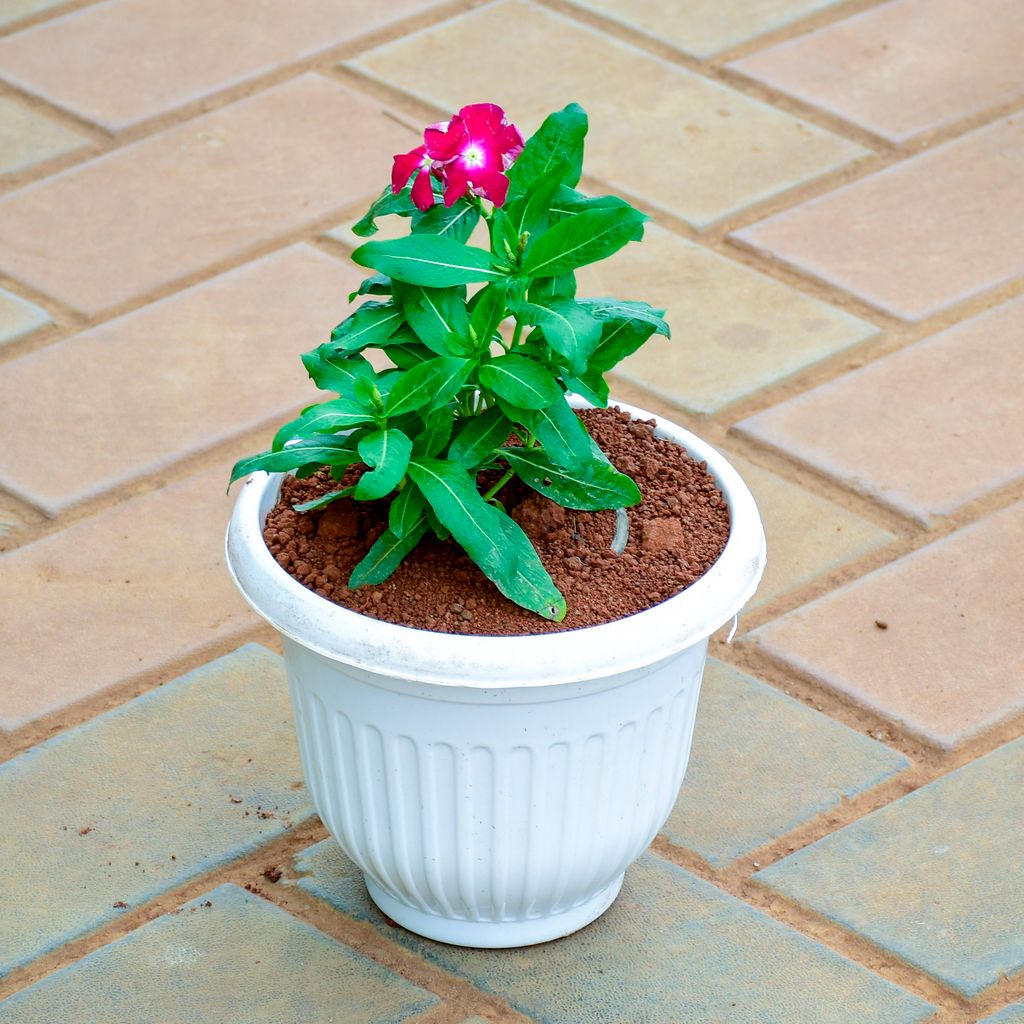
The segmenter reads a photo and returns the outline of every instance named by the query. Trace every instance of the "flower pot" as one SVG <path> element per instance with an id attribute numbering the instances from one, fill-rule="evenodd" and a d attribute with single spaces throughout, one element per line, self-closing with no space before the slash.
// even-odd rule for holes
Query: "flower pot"
<path id="1" fill-rule="evenodd" d="M 371 898 L 384 913 L 413 932 L 448 943 L 480 947 L 510 947 L 542 942 L 573 932 L 598 917 L 616 898 L 626 869 L 647 847 L 673 808 L 688 760 L 708 637 L 741 609 L 756 589 L 765 561 L 764 535 L 753 497 L 731 466 L 705 441 L 656 416 L 658 434 L 686 447 L 695 460 L 706 460 L 730 507 L 730 537 L 717 563 L 690 588 L 649 610 L 603 625 L 558 633 L 518 637 L 460 636 L 416 630 L 362 616 L 313 594 L 280 568 L 262 540 L 262 525 L 278 496 L 281 476 L 257 473 L 243 486 L 227 533 L 227 562 L 247 602 L 282 633 L 302 764 L 320 818 L 349 857 L 363 870 Z M 652 414 L 618 403 L 635 417 L 650 420 Z"/>

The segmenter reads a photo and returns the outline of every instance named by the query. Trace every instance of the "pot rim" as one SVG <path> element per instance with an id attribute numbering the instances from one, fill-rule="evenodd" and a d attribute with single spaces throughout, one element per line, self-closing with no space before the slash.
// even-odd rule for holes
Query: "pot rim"
<path id="1" fill-rule="evenodd" d="M 704 576 L 682 592 L 646 610 L 603 624 L 560 632 L 503 637 L 438 633 L 376 620 L 322 598 L 292 578 L 276 561 L 262 538 L 262 526 L 277 497 L 284 474 L 255 473 L 246 480 L 237 499 L 226 536 L 226 564 L 241 593 L 255 611 L 288 638 L 328 658 L 373 673 L 433 684 L 484 689 L 555 685 L 607 677 L 653 665 L 708 637 L 740 611 L 756 590 L 766 563 L 765 537 L 754 498 L 734 468 L 712 445 L 674 423 L 628 403 L 610 401 L 636 418 L 656 421 L 655 434 L 683 446 L 695 460 L 704 461 L 724 494 L 730 511 L 730 535 L 722 554 Z"/>

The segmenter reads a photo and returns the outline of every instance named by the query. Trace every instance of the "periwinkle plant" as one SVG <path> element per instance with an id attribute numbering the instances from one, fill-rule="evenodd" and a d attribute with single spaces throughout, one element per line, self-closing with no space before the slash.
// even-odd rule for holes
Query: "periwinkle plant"
<path id="1" fill-rule="evenodd" d="M 670 335 L 662 311 L 643 302 L 577 297 L 575 271 L 641 239 L 646 216 L 616 196 L 589 197 L 578 190 L 588 116 L 576 103 L 552 114 L 526 143 L 496 104 L 476 104 L 425 130 L 423 146 L 395 157 L 392 182 L 353 229 L 363 238 L 376 233 L 376 218 L 391 214 L 411 220 L 411 234 L 396 240 L 365 243 L 352 254 L 354 262 L 374 271 L 348 299 L 371 296 L 333 330 L 329 341 L 301 357 L 316 386 L 338 396 L 311 406 L 277 432 L 270 450 L 237 462 L 231 481 L 258 470 L 291 471 L 302 479 L 325 467 L 339 484 L 349 466 L 366 466 L 357 483 L 295 507 L 302 512 L 344 498 L 375 501 L 392 495 L 387 528 L 350 575 L 349 587 L 383 582 L 427 533 L 455 540 L 507 598 L 550 619 L 562 620 L 567 606 L 528 539 L 501 504 L 502 489 L 513 477 L 569 509 L 620 509 L 642 500 L 634 482 L 611 466 L 565 398 L 575 392 L 601 408 L 608 402 L 607 372 L 656 333 Z M 466 244 L 481 218 L 488 228 L 490 250 Z M 393 366 L 377 372 L 363 353 L 378 348 Z M 482 492 L 479 477 L 493 482 Z"/>

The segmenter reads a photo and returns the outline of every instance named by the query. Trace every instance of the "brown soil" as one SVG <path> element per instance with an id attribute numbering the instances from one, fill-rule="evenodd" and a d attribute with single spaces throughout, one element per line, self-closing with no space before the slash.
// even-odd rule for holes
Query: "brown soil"
<path id="1" fill-rule="evenodd" d="M 674 595 L 700 578 L 718 558 L 729 536 L 729 514 L 724 498 L 705 468 L 672 442 L 653 437 L 654 421 L 635 421 L 619 409 L 587 410 L 581 414 L 591 434 L 617 468 L 634 478 L 645 500 L 629 510 L 630 538 L 621 557 L 610 551 L 616 518 L 613 511 L 589 512 L 566 510 L 514 479 L 498 496 L 532 541 L 551 576 L 567 600 L 568 613 L 562 623 L 550 622 L 507 601 L 455 543 L 426 537 L 390 578 L 382 584 L 350 590 L 344 581 L 386 526 L 389 501 L 357 502 L 342 498 L 321 511 L 298 513 L 290 506 L 315 498 L 338 484 L 323 471 L 306 480 L 285 479 L 280 500 L 267 518 L 263 535 L 271 552 L 288 573 L 321 596 L 366 615 L 397 624 L 439 632 L 486 635 L 514 635 L 562 631 L 600 624 L 642 611 Z"/>

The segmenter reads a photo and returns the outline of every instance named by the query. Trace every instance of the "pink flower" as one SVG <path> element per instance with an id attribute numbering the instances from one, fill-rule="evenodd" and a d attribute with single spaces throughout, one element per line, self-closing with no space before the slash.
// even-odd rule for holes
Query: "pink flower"
<path id="1" fill-rule="evenodd" d="M 403 189 L 412 175 L 417 174 L 411 192 L 412 200 L 420 210 L 426 211 L 433 206 L 434 200 L 430 177 L 432 166 L 432 161 L 426 150 L 426 146 L 421 145 L 407 153 L 395 155 L 392 173 L 392 190 L 396 195 Z"/>
<path id="2" fill-rule="evenodd" d="M 447 124 L 428 127 L 424 134 L 427 153 L 438 164 L 442 164 L 442 178 L 445 184 L 444 202 L 449 207 L 469 189 L 490 200 L 498 207 L 504 204 L 510 182 L 503 172 L 509 168 L 523 148 L 523 139 L 516 127 L 508 123 L 503 109 L 495 104 L 483 103 L 463 107 Z"/>
<path id="3" fill-rule="evenodd" d="M 510 182 L 505 173 L 523 149 L 523 139 L 517 128 L 508 122 L 502 108 L 493 103 L 467 105 L 448 121 L 429 126 L 424 130 L 424 144 L 407 153 L 395 156 L 392 174 L 392 189 L 397 195 L 415 173 L 411 197 L 420 210 L 428 210 L 434 202 L 430 178 L 432 173 L 444 183 L 444 204 L 450 207 L 469 190 L 490 200 L 496 206 L 504 205 Z"/>

